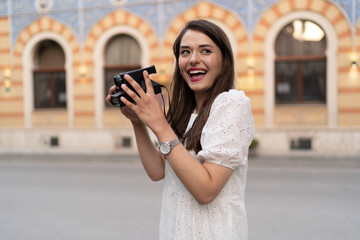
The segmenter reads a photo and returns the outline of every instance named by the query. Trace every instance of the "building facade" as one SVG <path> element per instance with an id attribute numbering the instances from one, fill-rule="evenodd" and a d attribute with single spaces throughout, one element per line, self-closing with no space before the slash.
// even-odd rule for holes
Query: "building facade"
<path id="1" fill-rule="evenodd" d="M 360 156 L 360 70 L 360 0 L 271 0 L 215 1 L 105 0 L 1 0 L 0 5 L 0 152 L 33 153 L 103 153 L 136 154 L 136 147 L 131 125 L 119 112 L 117 108 L 106 106 L 105 99 L 108 87 L 113 84 L 113 76 L 118 72 L 155 65 L 158 73 L 151 78 L 164 85 L 170 86 L 174 62 L 171 45 L 179 32 L 187 21 L 202 18 L 215 22 L 224 29 L 232 44 L 235 58 L 236 78 L 235 87 L 245 91 L 251 102 L 256 127 L 257 153 L 265 155 L 345 155 Z"/>

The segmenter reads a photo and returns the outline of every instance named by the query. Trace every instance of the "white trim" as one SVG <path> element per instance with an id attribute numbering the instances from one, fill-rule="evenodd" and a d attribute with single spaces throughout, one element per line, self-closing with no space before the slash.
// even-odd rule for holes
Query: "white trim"
<path id="1" fill-rule="evenodd" d="M 282 17 L 272 24 L 265 41 L 265 115 L 266 127 L 273 127 L 275 105 L 274 82 L 274 69 L 275 49 L 274 49 L 276 37 L 283 27 L 290 22 L 296 19 L 308 19 L 313 21 L 322 27 L 325 32 L 327 40 L 327 48 L 326 52 L 327 62 L 326 71 L 327 77 L 327 93 L 326 91 L 327 99 L 326 101 L 328 114 L 328 126 L 333 127 L 337 126 L 338 111 L 337 102 L 337 54 L 338 43 L 336 31 L 330 21 L 322 15 L 308 11 L 296 11 Z"/>
<path id="2" fill-rule="evenodd" d="M 141 32 L 129 26 L 117 26 L 112 28 L 111 28 L 101 34 L 95 45 L 93 58 L 95 63 L 94 70 L 94 79 L 95 113 L 95 121 L 96 127 L 100 128 L 103 127 L 103 116 L 105 96 L 104 95 L 104 67 L 104 57 L 105 46 L 109 39 L 114 36 L 120 34 L 125 34 L 129 35 L 135 39 L 139 43 L 140 47 L 141 55 L 141 66 L 145 67 L 149 64 L 150 48 L 145 38 Z"/>
<path id="3" fill-rule="evenodd" d="M 34 66 L 34 60 L 35 46 L 41 41 L 49 39 L 57 42 L 62 48 L 64 52 L 65 56 L 66 85 L 67 108 L 66 108 L 68 115 L 68 126 L 73 128 L 74 124 L 74 112 L 73 91 L 72 56 L 72 52 L 70 47 L 68 43 L 64 37 L 56 33 L 50 32 L 42 32 L 35 35 L 28 40 L 24 48 L 23 53 L 22 59 L 23 71 L 24 99 L 24 108 L 25 128 L 32 128 L 32 113 L 34 109 L 33 82 L 33 77 L 32 70 Z"/>
<path id="4" fill-rule="evenodd" d="M 36 0 L 35 2 L 35 6 L 38 13 L 45 13 L 49 12 L 53 5 L 53 1 L 51 0 Z M 47 4 L 44 9 L 42 5 L 44 3 L 45 3 Z"/>
<path id="5" fill-rule="evenodd" d="M 125 5 L 127 2 L 127 0 L 111 0 L 111 4 L 114 6 L 120 7 Z"/>

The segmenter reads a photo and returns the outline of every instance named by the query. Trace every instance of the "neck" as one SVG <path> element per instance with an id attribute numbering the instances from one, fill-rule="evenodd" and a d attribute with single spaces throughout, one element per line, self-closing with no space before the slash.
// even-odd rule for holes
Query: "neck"
<path id="1" fill-rule="evenodd" d="M 206 99 L 207 95 L 207 93 L 203 93 L 204 92 L 200 93 L 195 93 L 195 98 L 196 102 L 195 113 L 198 114 Z"/>

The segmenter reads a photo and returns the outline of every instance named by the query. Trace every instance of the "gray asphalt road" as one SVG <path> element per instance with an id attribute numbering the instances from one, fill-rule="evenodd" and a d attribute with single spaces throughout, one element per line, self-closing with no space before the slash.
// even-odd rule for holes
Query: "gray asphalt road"
<path id="1" fill-rule="evenodd" d="M 150 240 L 158 238 L 158 228 L 162 183 L 154 183 L 149 180 L 136 159 L 114 161 L 114 159 L 104 161 L 103 157 L 93 157 L 89 160 L 60 156 L 54 157 L 12 157 L 0 155 L 0 240 L 49 240 L 76 240 L 145 239 Z M 250 240 L 333 240 L 360 239 L 360 161 L 350 161 L 318 159 L 314 160 L 288 159 L 251 159 L 249 166 L 246 199 L 246 203 L 249 221 Z"/>

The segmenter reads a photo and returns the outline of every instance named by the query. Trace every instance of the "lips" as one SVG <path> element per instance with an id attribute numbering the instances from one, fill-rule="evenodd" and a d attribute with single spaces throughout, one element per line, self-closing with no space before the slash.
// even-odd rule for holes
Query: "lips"
<path id="1" fill-rule="evenodd" d="M 188 70 L 188 75 L 190 76 L 190 80 L 193 82 L 201 81 L 205 76 L 207 73 L 207 71 L 203 69 L 197 68 L 192 68 Z"/>

